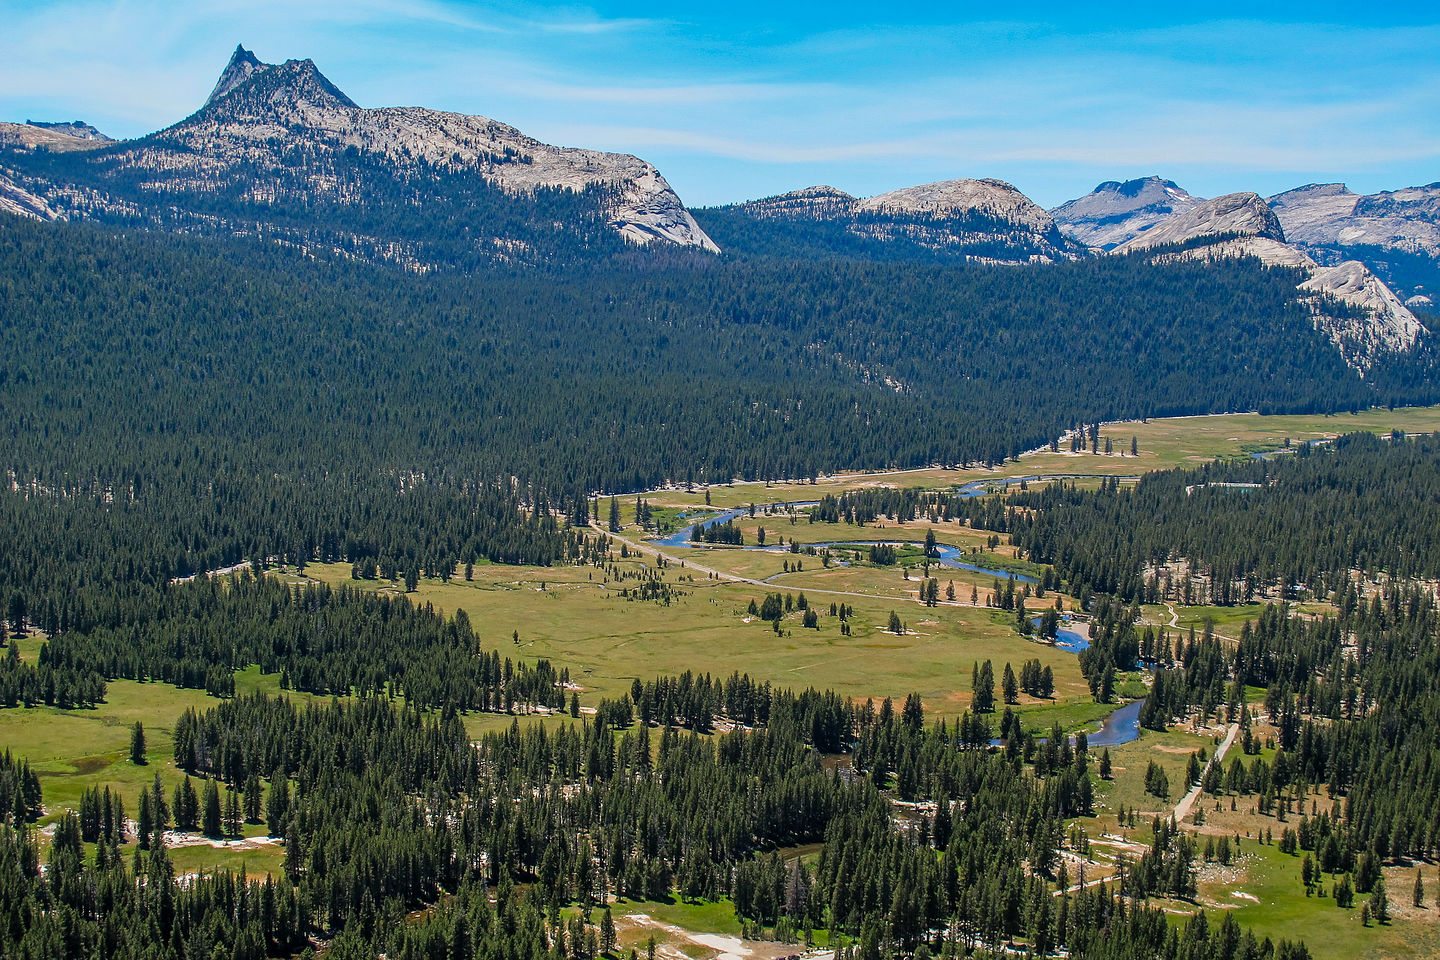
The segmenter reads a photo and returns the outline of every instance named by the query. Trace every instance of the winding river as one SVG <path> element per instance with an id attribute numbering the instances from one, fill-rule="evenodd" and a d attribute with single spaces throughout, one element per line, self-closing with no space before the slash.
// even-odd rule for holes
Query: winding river
<path id="1" fill-rule="evenodd" d="M 659 547 L 682 548 L 717 548 L 788 553 L 790 548 L 777 545 L 749 545 L 739 546 L 695 542 L 691 538 L 695 529 L 750 516 L 749 506 L 709 513 L 694 522 L 650 543 Z M 1105 717 L 1098 732 L 1088 735 L 1088 744 L 1093 747 L 1117 746 L 1134 741 L 1139 735 L 1138 716 L 1143 700 L 1120 705 Z M 957 547 L 937 543 L 937 566 L 965 570 L 1003 580 L 1013 576 L 1016 582 L 1034 584 L 1039 581 L 1031 576 L 986 568 L 963 562 L 964 553 Z M 1022 482 L 1040 482 L 1065 479 L 1094 479 L 1091 475 L 1065 474 L 971 481 L 956 489 L 960 497 L 979 497 Z M 1090 646 L 1086 634 L 1063 625 L 1057 632 L 1055 647 L 1073 653 L 1078 653 Z M 915 542 L 879 539 L 872 541 L 839 541 L 804 544 L 817 549 L 853 547 L 857 549 L 875 544 L 889 544 L 897 546 Z M 816 506 L 817 500 L 787 504 L 794 509 Z"/>
<path id="2" fill-rule="evenodd" d="M 707 515 L 702 519 L 663 537 L 649 542 L 659 547 L 704 549 L 711 548 L 762 551 L 778 554 L 789 553 L 789 547 L 776 544 L 735 546 L 723 544 L 711 544 L 691 539 L 695 528 L 710 526 L 749 516 L 749 508 L 745 507 Z M 1038 584 L 1037 578 L 1029 575 L 987 568 L 962 561 L 964 553 L 960 548 L 937 543 L 935 565 L 947 568 L 960 569 L 1003 580 L 1013 576 L 1017 583 Z M 820 542 L 804 544 L 806 548 L 825 549 L 865 549 L 872 545 L 888 544 L 894 546 L 915 545 L 914 541 L 876 539 Z M 815 506 L 817 501 L 788 504 L 797 509 Z"/>

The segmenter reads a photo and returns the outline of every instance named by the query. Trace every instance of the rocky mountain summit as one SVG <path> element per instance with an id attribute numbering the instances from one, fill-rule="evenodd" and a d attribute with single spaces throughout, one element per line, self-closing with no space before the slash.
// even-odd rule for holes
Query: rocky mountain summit
<path id="1" fill-rule="evenodd" d="M 1308 185 L 1273 196 L 1269 201 L 1284 225 L 1288 238 L 1320 262 L 1333 265 L 1351 259 L 1360 259 L 1417 307 L 1433 307 L 1435 291 L 1440 290 L 1440 183 L 1366 195 L 1355 194 L 1342 183 Z"/>
<path id="2" fill-rule="evenodd" d="M 1061 233 L 1070 239 L 1089 247 L 1109 251 L 1176 215 L 1186 213 L 1201 202 L 1172 181 L 1155 176 L 1121 182 L 1109 181 L 1101 183 L 1089 194 L 1066 203 L 1049 211 Z"/>
<path id="3" fill-rule="evenodd" d="M 423 163 L 432 167 L 477 171 L 511 194 L 524 195 L 547 187 L 579 192 L 594 187 L 606 193 L 606 210 L 612 226 L 624 237 L 641 245 L 656 240 L 718 251 L 653 165 L 634 156 L 547 145 L 490 118 L 411 107 L 362 109 L 325 78 L 310 59 L 267 65 L 239 46 L 203 108 L 193 116 L 157 136 L 199 149 L 243 159 L 260 159 L 270 138 L 300 129 L 310 139 L 342 150 L 350 148 L 382 156 L 400 166 Z"/>
<path id="4" fill-rule="evenodd" d="M 1051 216 L 1012 185 L 998 179 L 956 179 L 907 187 L 860 199 L 830 186 L 816 186 L 704 212 L 705 220 L 719 217 L 726 228 L 726 248 L 745 248 L 744 231 L 754 229 L 756 222 L 765 224 L 763 243 L 777 253 L 803 238 L 805 251 L 791 247 L 790 255 L 847 254 L 902 258 L 940 257 L 1006 264 L 1045 263 L 1077 258 L 1085 251 L 1062 236 Z M 788 238 L 776 232 L 786 221 L 797 226 Z"/>
<path id="5" fill-rule="evenodd" d="M 1360 261 L 1415 307 L 1432 307 L 1440 282 L 1440 183 L 1360 196 L 1339 183 L 1308 184 L 1270 197 L 1265 201 L 1279 219 L 1289 251 L 1257 239 L 1237 245 L 1271 262 L 1299 263 L 1301 255 L 1322 265 L 1335 266 L 1350 260 Z M 1138 180 L 1102 182 L 1093 192 L 1050 210 L 1060 230 L 1071 240 L 1108 252 L 1135 240 L 1150 230 L 1194 209 L 1201 201 L 1167 179 L 1149 177 Z M 1201 225 L 1170 223 L 1171 239 L 1162 236 L 1148 243 L 1173 242 L 1174 234 L 1201 229 Z M 1250 237 L 1275 239 L 1273 228 L 1243 230 Z M 1250 211 L 1259 221 L 1264 216 Z"/>
<path id="6" fill-rule="evenodd" d="M 551 234 L 564 236 L 568 245 L 593 243 L 597 224 L 635 245 L 659 242 L 714 252 L 718 250 L 654 166 L 634 156 L 547 145 L 493 119 L 412 107 L 363 109 L 336 87 L 307 59 L 268 65 L 238 46 L 204 105 L 195 114 L 147 138 L 105 146 L 78 175 L 36 162 L 10 176 L 15 187 L 43 200 L 56 216 L 155 221 L 158 226 L 200 227 L 241 234 L 265 233 L 306 248 L 329 247 L 344 256 L 394 260 L 420 270 L 467 257 L 525 259 L 547 256 Z M 281 212 L 292 204 L 326 212 L 323 224 L 303 226 Z M 421 231 L 428 218 L 444 224 L 445 235 Z M 407 219 L 386 210 L 405 207 L 421 211 Z"/>
<path id="7" fill-rule="evenodd" d="M 114 139 L 102 133 L 92 125 L 79 120 L 64 122 L 55 122 L 39 121 L 27 119 L 26 125 L 49 130 L 79 139 L 106 142 L 112 142 Z"/>
<path id="8" fill-rule="evenodd" d="M 27 121 L 23 124 L 0 122 L 0 149 L 45 150 L 56 152 L 97 149 L 115 141 L 77 120 L 73 123 L 53 124 Z"/>
<path id="9" fill-rule="evenodd" d="M 1193 204 L 1183 212 L 1175 214 L 1115 248 L 1118 253 L 1132 252 L 1169 244 L 1184 243 L 1197 238 L 1219 236 L 1269 239 L 1284 243 L 1284 231 L 1279 219 L 1262 198 L 1254 193 L 1240 192 Z"/>

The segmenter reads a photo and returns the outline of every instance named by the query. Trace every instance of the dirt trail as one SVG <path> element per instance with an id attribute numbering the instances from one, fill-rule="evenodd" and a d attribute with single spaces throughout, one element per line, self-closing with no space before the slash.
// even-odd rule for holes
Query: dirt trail
<path id="1" fill-rule="evenodd" d="M 833 960 L 833 951 L 807 951 L 795 945 L 769 941 L 750 941 L 727 935 L 691 931 L 673 924 L 662 922 L 646 914 L 632 914 L 618 918 L 619 925 L 628 924 L 637 927 L 651 927 L 662 931 L 674 938 L 696 945 L 708 953 L 714 951 L 713 960 L 776 960 L 787 957 L 802 957 L 806 960 Z M 670 943 L 658 945 L 657 956 L 672 960 L 691 960 L 691 956 Z"/>
<path id="2" fill-rule="evenodd" d="M 1235 740 L 1239 730 L 1239 723 L 1232 723 L 1229 728 L 1225 739 L 1218 747 L 1207 762 L 1201 773 L 1201 783 L 1212 766 L 1218 766 L 1223 760 L 1226 753 Z M 1191 811 L 1202 790 L 1202 785 L 1194 785 L 1176 806 L 1174 812 L 1174 819 L 1177 824 L 1183 822 Z"/>

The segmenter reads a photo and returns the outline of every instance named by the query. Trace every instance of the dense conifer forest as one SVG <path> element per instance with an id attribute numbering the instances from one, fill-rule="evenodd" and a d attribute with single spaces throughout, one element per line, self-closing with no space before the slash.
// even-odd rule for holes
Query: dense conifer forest
<path id="1" fill-rule="evenodd" d="M 1075 418 L 1193 413 L 1228 409 L 1328 410 L 1433 398 L 1425 376 L 1383 396 L 1353 373 L 1288 300 L 1294 277 L 1248 264 L 1151 266 L 1121 258 L 1024 270 L 855 263 L 737 263 L 642 256 L 560 275 L 531 272 L 425 276 L 337 262 L 313 262 L 284 247 L 6 220 L 0 242 L 0 424 L 7 482 L 0 491 L 3 586 L 43 605 L 46 589 L 66 594 L 106 584 L 149 584 L 262 557 L 391 562 L 406 571 L 442 571 L 472 559 L 549 564 L 571 556 L 562 525 L 588 523 L 590 494 L 677 482 L 810 477 L 829 469 L 997 462 L 1054 436 Z"/>
<path id="2" fill-rule="evenodd" d="M 1131 487 L 1108 481 L 1097 490 L 1082 490 L 1064 482 L 1011 496 L 1004 516 L 989 518 L 1031 559 L 1052 565 L 1076 596 L 1106 592 L 1141 603 L 1168 599 L 1227 605 L 1269 596 L 1292 597 L 1302 590 L 1321 596 L 1354 594 L 1357 573 L 1432 581 L 1440 578 L 1440 554 L 1434 532 L 1440 528 L 1440 436 L 1387 438 L 1363 433 L 1339 437 L 1332 445 L 1299 445 L 1291 455 L 1151 473 Z"/>

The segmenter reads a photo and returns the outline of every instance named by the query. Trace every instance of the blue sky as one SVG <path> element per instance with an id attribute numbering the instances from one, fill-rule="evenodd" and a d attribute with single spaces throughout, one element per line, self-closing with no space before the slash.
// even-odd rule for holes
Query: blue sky
<path id="1" fill-rule="evenodd" d="M 362 106 L 415 104 L 494 117 L 548 142 L 636 153 L 653 161 L 689 205 L 731 202 L 824 182 L 861 196 L 941 178 L 993 176 L 1009 180 L 1047 208 L 1088 191 L 1100 181 L 1158 173 L 1205 197 L 1248 188 L 1266 195 L 1305 182 L 1343 180 L 1362 192 L 1440 181 L 1440 4 L 1010 4 L 756 3 L 559 5 L 405 0 L 143 2 L 139 0 L 0 1 L 0 119 L 87 119 L 112 135 L 137 136 L 178 120 L 199 106 L 238 41 L 268 61 L 307 57 Z"/>

